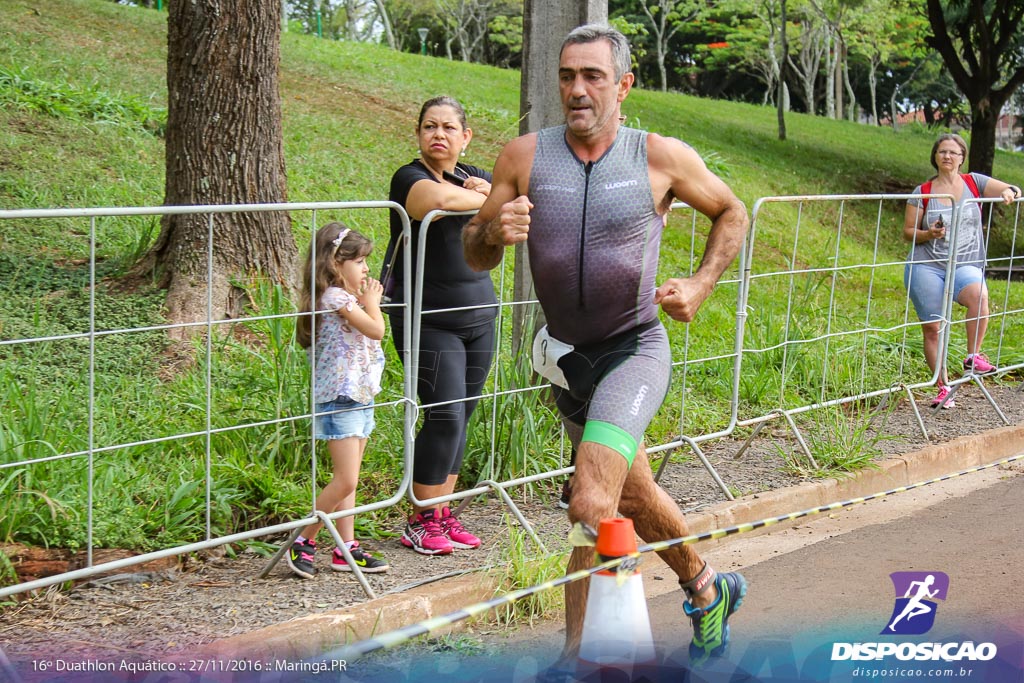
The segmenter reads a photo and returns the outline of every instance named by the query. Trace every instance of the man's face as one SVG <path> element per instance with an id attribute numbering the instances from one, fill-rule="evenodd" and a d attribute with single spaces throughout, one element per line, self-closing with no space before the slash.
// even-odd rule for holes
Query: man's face
<path id="1" fill-rule="evenodd" d="M 605 39 L 588 43 L 567 45 L 562 52 L 559 67 L 559 88 L 567 125 L 572 134 L 580 138 L 588 138 L 615 126 L 619 112 L 619 104 L 625 99 L 633 80 L 632 74 L 627 73 L 620 80 L 615 79 L 610 43 Z"/>

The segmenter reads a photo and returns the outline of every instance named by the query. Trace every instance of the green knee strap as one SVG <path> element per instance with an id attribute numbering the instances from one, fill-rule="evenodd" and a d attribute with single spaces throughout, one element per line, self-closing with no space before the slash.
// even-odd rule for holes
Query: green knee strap
<path id="1" fill-rule="evenodd" d="M 610 448 L 624 457 L 630 467 L 635 459 L 638 444 L 629 433 L 616 426 L 609 423 L 591 420 L 586 423 L 581 441 L 597 443 Z"/>

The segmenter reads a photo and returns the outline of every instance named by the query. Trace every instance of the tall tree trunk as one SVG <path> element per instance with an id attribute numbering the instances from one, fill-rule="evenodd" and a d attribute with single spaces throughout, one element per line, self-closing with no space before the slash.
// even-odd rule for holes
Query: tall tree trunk
<path id="1" fill-rule="evenodd" d="M 787 136 L 785 119 L 786 97 L 786 78 L 788 55 L 787 30 L 786 26 L 787 20 L 787 0 L 781 0 L 780 15 L 780 27 L 781 57 L 779 65 L 779 71 L 777 99 L 777 112 L 778 136 L 779 140 L 785 141 Z"/>
<path id="2" fill-rule="evenodd" d="M 287 200 L 279 89 L 280 20 L 278 0 L 194 0 L 169 3 L 168 32 L 168 109 L 165 206 L 281 202 Z M 231 280 L 258 272 L 290 287 L 294 280 L 296 248 L 287 213 L 278 212 L 199 215 L 166 215 L 161 232 L 149 258 L 167 289 L 167 310 L 171 322 L 197 322 L 207 318 L 207 282 L 212 284 L 213 319 L 236 315 L 242 301 Z M 208 272 L 208 223 L 213 220 L 213 273 Z"/>
<path id="3" fill-rule="evenodd" d="M 656 61 L 660 78 L 660 91 L 667 92 L 667 79 L 666 56 L 668 41 L 675 32 L 668 26 L 667 15 L 671 8 L 664 0 L 658 2 L 653 13 L 646 0 L 642 0 L 640 4 L 649 22 L 654 35 L 654 42 L 656 49 Z"/>
<path id="4" fill-rule="evenodd" d="M 815 91 L 816 82 L 819 74 L 821 60 L 824 55 L 823 48 L 824 37 L 820 28 L 813 25 L 810 21 L 805 19 L 801 23 L 803 27 L 803 42 L 796 62 L 787 56 L 788 70 L 794 73 L 800 81 L 803 96 L 808 114 L 817 115 Z M 799 63 L 799 69 L 795 63 Z"/>
<path id="5" fill-rule="evenodd" d="M 869 88 L 872 117 L 872 124 L 878 127 L 879 123 L 877 100 L 877 66 L 873 57 L 869 67 Z"/>
<path id="6" fill-rule="evenodd" d="M 971 127 L 970 150 L 968 161 L 969 170 L 991 176 L 994 163 L 996 134 L 998 119 L 1004 103 L 1001 99 L 992 99 L 984 99 L 971 107 L 972 116 Z"/>
<path id="7" fill-rule="evenodd" d="M 386 39 L 390 48 L 396 50 L 396 41 L 389 15 L 387 9 L 382 0 L 374 0 L 374 4 L 376 8 L 384 29 Z"/>
<path id="8" fill-rule="evenodd" d="M 832 119 L 839 118 L 837 111 L 836 95 L 838 91 L 835 85 L 835 79 L 837 72 L 836 65 L 838 61 L 838 52 L 834 37 L 834 32 L 830 24 L 825 24 L 825 76 L 826 80 L 824 89 L 825 93 L 825 116 Z"/>
<path id="9" fill-rule="evenodd" d="M 848 119 L 852 122 L 857 122 L 857 117 L 858 105 L 854 91 L 850 80 L 849 67 L 849 56 L 845 41 L 843 42 L 842 57 L 843 71 L 842 73 L 843 85 L 848 98 L 849 106 L 849 112 Z"/>
<path id="10" fill-rule="evenodd" d="M 897 105 L 897 94 L 899 90 L 898 86 L 892 90 L 890 101 L 890 108 L 891 126 L 894 131 L 899 129 Z"/>
<path id="11" fill-rule="evenodd" d="M 835 117 L 838 121 L 843 119 L 844 101 L 843 97 L 844 93 L 843 68 L 843 50 L 841 38 L 837 32 L 834 45 L 836 54 L 835 65 L 834 64 L 835 72 L 833 84 L 834 88 L 834 109 Z"/>
<path id="12" fill-rule="evenodd" d="M 608 3 L 604 0 L 573 0 L 569 2 L 551 2 L 547 0 L 525 0 L 523 10 L 523 34 L 522 67 L 520 74 L 519 134 L 522 135 L 565 122 L 556 79 L 559 62 L 559 49 L 565 36 L 577 26 L 590 23 L 608 23 Z M 512 343 L 513 357 L 517 357 L 524 346 L 528 351 L 532 340 L 525 331 L 539 329 L 544 323 L 543 313 L 539 306 L 514 306 L 512 310 Z M 514 248 L 514 301 L 534 300 L 533 281 L 526 243 L 519 243 Z"/>
<path id="13" fill-rule="evenodd" d="M 663 92 L 667 92 L 667 79 L 666 58 L 664 49 L 660 41 L 657 47 L 657 64 L 659 72 L 660 82 L 660 90 Z"/>

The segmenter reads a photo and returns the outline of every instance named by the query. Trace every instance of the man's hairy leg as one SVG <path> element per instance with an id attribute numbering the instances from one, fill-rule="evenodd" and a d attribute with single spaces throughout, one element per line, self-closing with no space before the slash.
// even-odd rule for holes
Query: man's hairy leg
<path id="1" fill-rule="evenodd" d="M 641 443 L 622 489 L 622 495 L 618 509 L 623 516 L 632 519 L 637 534 L 647 543 L 688 536 L 689 532 L 683 514 L 668 494 L 654 481 L 645 447 Z M 704 563 L 692 545 L 678 545 L 658 553 L 683 582 L 693 579 L 701 572 Z M 710 589 L 692 597 L 693 606 L 705 607 L 711 604 L 717 596 L 717 591 L 712 584 Z"/>
<path id="2" fill-rule="evenodd" d="M 597 530 L 600 520 L 615 517 L 621 493 L 629 468 L 625 458 L 610 448 L 594 442 L 582 442 L 578 449 L 572 493 L 568 512 L 570 523 L 582 522 Z M 562 658 L 575 658 L 578 652 L 582 631 L 589 580 L 568 583 L 565 588 L 566 610 L 566 641 Z M 577 547 L 571 554 L 567 571 L 570 573 L 593 566 L 594 549 L 590 547 Z"/>

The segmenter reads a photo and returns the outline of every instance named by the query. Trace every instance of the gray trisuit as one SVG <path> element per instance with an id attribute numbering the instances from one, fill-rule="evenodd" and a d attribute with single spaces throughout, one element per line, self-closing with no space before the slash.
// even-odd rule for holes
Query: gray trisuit
<path id="1" fill-rule="evenodd" d="M 660 242 L 666 219 L 657 213 L 649 179 L 646 131 L 620 127 L 615 141 L 598 161 L 583 164 L 567 145 L 564 125 L 539 131 L 529 183 L 529 198 L 533 204 L 528 244 L 533 281 L 552 336 L 575 346 L 576 352 L 559 361 L 572 389 L 565 390 L 553 385 L 554 396 L 575 445 L 580 441 L 580 425 L 586 425 L 581 438 L 613 447 L 631 462 L 638 444 L 665 396 L 669 382 L 671 358 L 666 332 L 658 320 L 654 299 Z"/>

